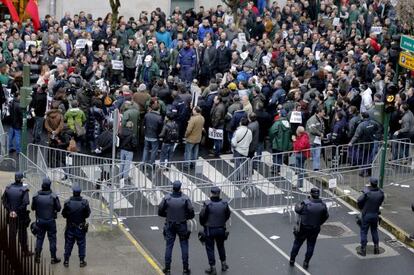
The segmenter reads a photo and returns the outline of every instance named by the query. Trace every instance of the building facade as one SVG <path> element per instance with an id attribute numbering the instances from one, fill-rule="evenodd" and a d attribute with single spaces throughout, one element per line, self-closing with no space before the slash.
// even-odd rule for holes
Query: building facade
<path id="1" fill-rule="evenodd" d="M 193 8 L 197 11 L 200 5 L 207 8 L 214 7 L 219 4 L 223 4 L 221 0 L 120 0 L 121 4 L 120 11 L 120 15 L 127 17 L 125 18 L 133 17 L 137 18 L 142 10 L 150 12 L 158 7 L 160 7 L 168 15 L 178 5 L 183 12 L 189 8 Z M 84 11 L 87 13 L 91 13 L 94 17 L 104 17 L 107 13 L 111 11 L 109 0 L 38 0 L 40 15 L 42 19 L 46 14 L 55 14 L 58 19 L 63 16 L 65 12 L 70 12 L 71 15 Z"/>

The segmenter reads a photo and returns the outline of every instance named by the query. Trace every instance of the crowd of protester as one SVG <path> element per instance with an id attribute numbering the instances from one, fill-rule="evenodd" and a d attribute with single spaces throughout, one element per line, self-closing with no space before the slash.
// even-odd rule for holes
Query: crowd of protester
<path id="1" fill-rule="evenodd" d="M 395 81 L 398 90 L 397 107 L 391 118 L 390 136 L 397 138 L 414 138 L 414 105 L 412 73 L 400 70 L 398 75 L 395 69 L 398 62 L 399 34 L 410 34 L 410 29 L 398 21 L 394 7 L 389 0 L 351 0 L 347 1 L 325 0 L 287 0 L 285 6 L 279 6 L 277 1 L 257 8 L 254 2 L 243 1 L 237 17 L 225 6 L 183 11 L 176 7 L 169 16 L 159 8 L 151 12 L 141 12 L 137 18 L 119 17 L 117 25 L 112 25 L 112 13 L 96 18 L 84 12 L 73 15 L 67 14 L 59 20 L 50 16 L 45 17 L 40 31 L 34 32 L 29 20 L 20 26 L 7 20 L 0 22 L 0 37 L 2 44 L 0 56 L 0 82 L 6 87 L 1 94 L 3 120 L 9 123 L 9 149 L 18 151 L 23 114 L 19 106 L 23 64 L 29 64 L 38 71 L 28 114 L 33 124 L 33 143 L 42 143 L 46 131 L 48 146 L 109 157 L 112 151 L 112 123 L 114 110 L 120 110 L 119 149 L 121 158 L 128 161 L 134 159 L 134 154 L 143 149 L 142 161 L 153 164 L 160 153 L 161 163 L 170 160 L 178 144 L 185 143 L 184 160 L 197 159 L 200 142 L 208 147 L 213 157 L 232 151 L 235 157 L 252 157 L 267 149 L 275 153 L 296 150 L 298 167 L 303 167 L 304 160 L 311 157 L 307 149 L 312 148 L 312 169 L 320 170 L 320 147 L 326 144 L 336 145 L 380 141 L 382 136 L 381 104 L 385 90 Z M 275 157 L 274 162 L 279 164 L 285 160 Z M 370 151 L 364 161 L 369 162 L 372 155 Z"/>

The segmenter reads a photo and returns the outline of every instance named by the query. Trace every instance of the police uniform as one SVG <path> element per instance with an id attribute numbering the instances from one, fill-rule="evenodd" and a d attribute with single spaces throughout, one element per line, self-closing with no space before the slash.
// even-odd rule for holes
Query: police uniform
<path id="1" fill-rule="evenodd" d="M 2 201 L 7 213 L 10 229 L 11 234 L 15 235 L 17 232 L 19 242 L 23 252 L 27 255 L 30 255 L 31 253 L 28 248 L 27 235 L 27 228 L 30 223 L 30 219 L 29 215 L 30 211 L 27 210 L 27 206 L 30 204 L 29 197 L 29 189 L 22 184 L 23 175 L 20 171 L 15 174 L 15 182 L 7 186 L 3 195 Z M 15 213 L 16 217 L 12 217 Z"/>
<path id="2" fill-rule="evenodd" d="M 375 178 L 370 178 L 371 186 L 364 190 L 362 195 L 358 199 L 357 203 L 362 212 L 361 219 L 361 227 L 360 231 L 361 245 L 360 251 L 357 252 L 362 256 L 366 256 L 367 235 L 370 227 L 374 246 L 374 254 L 379 254 L 379 238 L 378 233 L 379 209 L 384 200 L 384 194 L 382 190 L 377 186 L 379 181 Z"/>
<path id="3" fill-rule="evenodd" d="M 211 196 L 210 200 L 206 201 L 203 206 L 200 213 L 200 224 L 204 227 L 205 245 L 210 268 L 205 271 L 208 274 L 216 274 L 214 244 L 216 243 L 222 265 L 222 271 L 226 271 L 229 267 L 226 263 L 226 256 L 224 244 L 227 237 L 226 228 L 226 222 L 230 217 L 230 209 L 227 202 L 222 200 L 220 197 L 220 189 L 217 187 L 211 187 Z"/>
<path id="4" fill-rule="evenodd" d="M 193 219 L 195 215 L 193 207 L 189 198 L 181 192 L 181 182 L 176 180 L 173 184 L 173 192 L 165 196 L 159 206 L 158 215 L 166 218 L 164 230 L 164 236 L 166 241 L 165 262 L 164 274 L 171 274 L 171 262 L 173 246 L 177 235 L 178 235 L 180 243 L 183 263 L 183 274 L 190 274 L 188 258 L 189 251 L 188 241 L 190 234 L 187 227 L 187 220 Z"/>
<path id="5" fill-rule="evenodd" d="M 49 178 L 44 178 L 42 184 L 42 190 L 35 195 L 32 200 L 32 210 L 36 212 L 36 224 L 38 230 L 36 236 L 37 237 L 35 250 L 36 254 L 35 261 L 40 263 L 40 256 L 42 249 L 43 243 L 46 233 L 47 233 L 50 246 L 51 262 L 52 264 L 59 263 L 60 259 L 56 257 L 56 222 L 57 214 L 61 209 L 60 201 L 56 194 L 53 193 L 50 188 L 51 182 Z"/>
<path id="6" fill-rule="evenodd" d="M 295 238 L 293 246 L 291 252 L 290 261 L 290 265 L 293 266 L 297 255 L 301 247 L 305 240 L 307 241 L 307 249 L 303 266 L 306 270 L 308 268 L 310 260 L 313 254 L 314 249 L 321 225 L 329 218 L 329 216 L 326 204 L 319 198 L 319 193 L 320 193 L 318 188 L 312 188 L 310 197 L 299 204 L 295 206 L 295 211 L 300 217 L 298 221 L 299 228 L 294 229 Z"/>
<path id="7" fill-rule="evenodd" d="M 65 243 L 64 264 L 65 268 L 69 266 L 69 259 L 76 240 L 79 249 L 80 267 L 85 267 L 87 264 L 85 260 L 86 252 L 86 239 L 87 227 L 86 220 L 90 215 L 91 211 L 89 205 L 88 200 L 84 199 L 80 196 L 81 190 L 79 186 L 75 186 L 73 189 L 73 196 L 68 200 L 64 204 L 62 212 L 62 216 L 67 220 L 65 231 Z"/>

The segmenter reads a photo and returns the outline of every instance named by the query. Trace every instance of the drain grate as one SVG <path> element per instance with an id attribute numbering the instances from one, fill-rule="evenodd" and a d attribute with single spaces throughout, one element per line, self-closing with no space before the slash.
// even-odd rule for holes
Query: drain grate
<path id="1" fill-rule="evenodd" d="M 340 237 L 345 234 L 345 229 L 337 225 L 331 224 L 324 224 L 326 225 L 322 225 L 320 234 L 331 237 Z"/>

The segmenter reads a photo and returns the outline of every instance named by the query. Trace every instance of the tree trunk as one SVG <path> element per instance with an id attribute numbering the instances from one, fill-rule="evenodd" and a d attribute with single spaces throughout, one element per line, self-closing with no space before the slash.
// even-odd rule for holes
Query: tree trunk
<path id="1" fill-rule="evenodd" d="M 109 0 L 112 12 L 112 17 L 111 28 L 114 33 L 117 27 L 119 12 L 119 7 L 121 6 L 120 1 L 121 0 Z"/>

